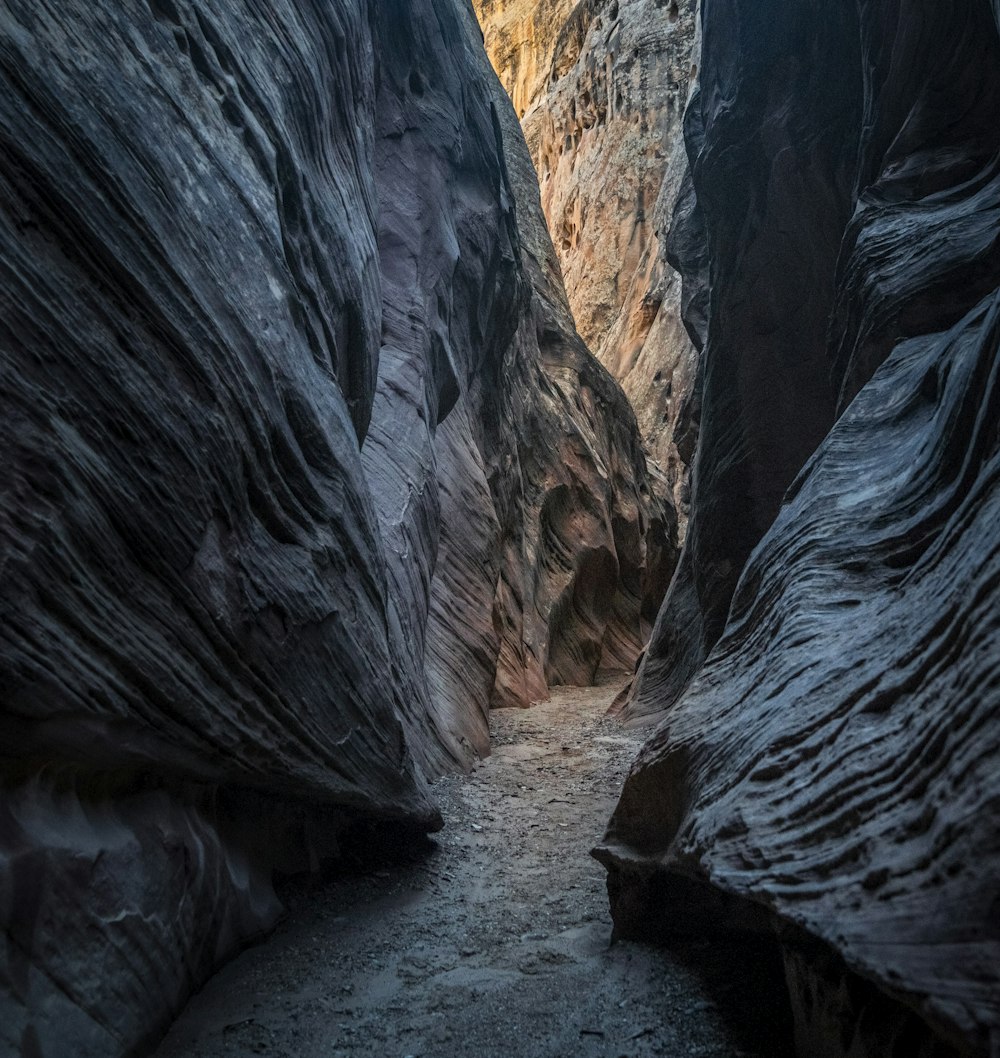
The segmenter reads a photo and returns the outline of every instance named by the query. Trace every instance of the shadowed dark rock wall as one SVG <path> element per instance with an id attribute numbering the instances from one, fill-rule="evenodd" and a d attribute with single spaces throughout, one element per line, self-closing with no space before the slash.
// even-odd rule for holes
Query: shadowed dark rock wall
<path id="1" fill-rule="evenodd" d="M 707 246 L 711 315 L 702 369 L 701 428 L 693 485 L 692 512 L 678 576 L 656 625 L 644 665 L 649 675 L 627 715 L 645 715 L 681 692 L 722 632 L 735 584 L 750 553 L 776 515 L 784 491 L 834 422 L 836 396 L 830 377 L 827 340 L 837 263 L 844 231 L 853 208 L 858 130 L 861 118 L 861 78 L 857 16 L 851 5 L 799 6 L 792 12 L 774 13 L 768 3 L 750 15 L 735 1 L 726 15 L 713 10 L 704 30 L 700 80 L 685 125 L 697 204 Z"/>
<path id="2" fill-rule="evenodd" d="M 722 632 L 737 579 L 751 551 L 776 515 L 783 493 L 832 423 L 899 339 L 948 326 L 991 288 L 998 249 L 981 202 L 995 144 L 991 126 L 997 91 L 984 71 L 992 62 L 991 10 L 968 5 L 928 14 L 919 4 L 885 11 L 859 4 L 820 12 L 804 7 L 771 19 L 768 6 L 750 17 L 735 3 L 729 17 L 715 12 L 705 30 L 701 83 L 687 114 L 686 130 L 699 218 L 703 223 L 712 311 L 703 370 L 703 435 L 698 451 L 697 496 L 678 576 L 655 629 L 646 663 L 650 677 L 628 715 L 651 715 L 680 694 Z M 673 225 L 674 263 L 683 269 L 692 294 L 703 285 L 682 215 Z M 937 252 L 914 251 L 916 240 Z"/>
<path id="3" fill-rule="evenodd" d="M 496 83 L 465 5 L 337 0 L 191 4 L 162 0 L 44 5 L 14 0 L 0 14 L 1 471 L 0 487 L 0 912 L 7 944 L 0 965 L 0 1050 L 21 1055 L 111 1055 L 142 1049 L 217 962 L 277 917 L 269 872 L 305 868 L 335 854 L 344 829 L 362 819 L 428 830 L 439 823 L 425 779 L 488 750 L 488 703 L 526 704 L 553 683 L 631 664 L 673 564 L 671 512 L 650 504 L 634 420 L 619 415 L 624 397 L 581 348 L 568 318 L 545 310 L 522 247 L 504 156 Z M 579 577 L 600 557 L 601 595 L 588 597 Z M 508 658 L 534 658 L 533 678 L 516 687 Z M 546 276 L 541 299 L 562 297 L 555 272 Z"/>
<path id="4" fill-rule="evenodd" d="M 911 2 L 822 6 L 734 2 L 706 4 L 701 89 L 689 118 L 694 185 L 707 230 L 710 289 L 702 428 L 692 520 L 681 567 L 654 634 L 631 715 L 656 714 L 662 722 L 632 770 L 598 856 L 609 865 L 613 913 L 622 932 L 716 927 L 726 914 L 737 928 L 780 930 L 802 1056 L 990 1055 L 1000 1046 L 1000 683 L 1000 406 L 1000 251 L 1000 29 L 995 5 L 977 0 L 942 6 Z M 800 473 L 820 430 L 837 414 L 837 421 Z"/>

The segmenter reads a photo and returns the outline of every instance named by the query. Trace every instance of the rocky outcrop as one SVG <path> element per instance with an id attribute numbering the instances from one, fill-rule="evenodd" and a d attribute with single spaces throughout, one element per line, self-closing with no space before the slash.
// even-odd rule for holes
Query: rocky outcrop
<path id="1" fill-rule="evenodd" d="M 680 130 L 691 74 L 697 10 L 693 0 L 671 3 L 660 0 L 547 0 L 475 0 L 488 53 L 520 117 L 538 175 L 542 204 L 580 334 L 624 389 L 633 406 L 647 447 L 662 476 L 657 485 L 686 511 L 689 491 L 688 473 L 697 429 L 696 381 L 698 356 L 681 322 L 681 282 L 667 262 L 666 237 L 687 164 Z"/>
<path id="2" fill-rule="evenodd" d="M 211 968 L 278 915 L 269 873 L 316 866 L 360 823 L 430 829 L 439 823 L 425 779 L 488 751 L 488 703 L 526 704 L 554 682 L 632 663 L 671 564 L 671 512 L 651 500 L 638 439 L 619 391 L 583 350 L 558 302 L 554 268 L 537 296 L 514 211 L 494 82 L 467 9 L 450 3 L 281 0 L 269 5 L 67 1 L 53 7 L 13 1 L 0 19 L 0 234 L 3 470 L 0 474 L 0 916 L 8 942 L 0 966 L 0 1051 L 28 1055 L 110 1055 L 142 1050 Z M 531 655 L 533 678 L 517 686 L 508 659 Z M 595 566 L 600 593 L 586 593 Z"/>
<path id="3" fill-rule="evenodd" d="M 1000 29 L 994 4 L 973 0 L 943 8 L 909 3 L 794 6 L 729 1 L 706 8 L 701 88 L 689 114 L 695 190 L 707 233 L 711 292 L 694 509 L 682 563 L 651 643 L 632 713 L 656 713 L 662 723 L 636 762 L 598 855 L 608 865 L 613 914 L 622 933 L 720 928 L 776 930 L 783 942 L 801 1055 L 989 1054 L 1000 1045 L 1000 936 L 997 931 L 1000 801 L 997 673 L 1000 497 L 997 374 L 1000 363 L 1000 142 L 995 117 L 1000 99 Z"/>

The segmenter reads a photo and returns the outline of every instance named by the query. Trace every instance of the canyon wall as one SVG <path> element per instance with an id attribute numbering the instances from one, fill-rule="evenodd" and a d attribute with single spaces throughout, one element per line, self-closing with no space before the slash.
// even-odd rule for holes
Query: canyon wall
<path id="1" fill-rule="evenodd" d="M 547 684 L 587 685 L 601 672 L 631 672 L 648 636 L 676 564 L 678 517 L 670 500 L 660 495 L 647 469 L 635 416 L 622 390 L 591 355 L 576 332 L 553 247 L 541 211 L 535 172 L 509 101 L 494 80 L 494 96 L 504 136 L 506 168 L 518 210 L 522 263 L 535 295 L 513 343 L 502 390 L 504 427 L 513 440 L 499 449 L 516 453 L 516 458 L 495 467 L 491 479 L 504 520 L 525 527 L 520 536 L 507 534 L 496 611 L 503 631 L 493 704 L 517 704 L 537 698 Z"/>
<path id="2" fill-rule="evenodd" d="M 693 511 L 680 567 L 656 626 L 629 715 L 657 717 L 660 725 L 632 769 L 598 855 L 608 866 L 612 912 L 622 935 L 737 928 L 777 935 L 783 946 L 801 1056 L 993 1055 L 1000 1046 L 1000 701 L 997 645 L 1000 640 L 1000 238 L 1000 16 L 990 0 L 967 0 L 945 7 L 908 0 L 831 5 L 725 0 L 705 6 L 700 83 L 686 120 L 695 196 L 710 294 Z"/>
<path id="3" fill-rule="evenodd" d="M 653 494 L 626 399 L 575 336 L 536 202 L 516 213 L 503 140 L 520 134 L 481 49 L 471 10 L 438 0 L 197 4 L 180 0 L 37 4 L 12 0 L 0 16 L 0 253 L 3 470 L 0 476 L 0 908 L 7 944 L 0 962 L 0 1049 L 6 1054 L 104 1056 L 142 1051 L 211 969 L 279 915 L 270 872 L 311 868 L 336 854 L 360 824 L 427 830 L 440 825 L 426 779 L 487 752 L 489 703 L 525 705 L 553 683 L 632 665 L 672 569 L 675 517 Z"/>
<path id="4" fill-rule="evenodd" d="M 680 278 L 668 264 L 667 235 L 687 167 L 682 135 L 682 119 L 691 79 L 697 5 L 694 0 L 544 0 L 475 0 L 488 54 L 519 115 L 539 180 L 542 204 L 580 335 L 626 391 L 659 475 L 658 489 L 672 496 L 685 516 L 689 497 L 689 471 L 697 429 L 697 352 L 682 323 Z"/>

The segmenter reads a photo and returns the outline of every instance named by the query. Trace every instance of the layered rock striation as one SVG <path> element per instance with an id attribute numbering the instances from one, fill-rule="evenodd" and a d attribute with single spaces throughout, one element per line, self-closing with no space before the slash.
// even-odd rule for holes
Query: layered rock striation
<path id="1" fill-rule="evenodd" d="M 508 102 L 498 87 L 495 94 L 507 149 L 505 156 L 512 192 L 518 204 L 522 262 L 535 294 L 513 344 L 505 375 L 502 430 L 511 432 L 516 459 L 494 466 L 491 479 L 503 520 L 526 527 L 522 535 L 505 534 L 503 566 L 495 611 L 503 631 L 494 702 L 501 705 L 529 701 L 547 684 L 589 684 L 600 672 L 630 672 L 648 637 L 676 563 L 678 515 L 669 499 L 661 496 L 646 464 L 635 416 L 624 394 L 589 352 L 577 333 L 540 207 L 535 171 Z"/>
<path id="2" fill-rule="evenodd" d="M 688 116 L 694 187 L 706 234 L 710 297 L 694 508 L 680 568 L 654 633 L 631 714 L 656 716 L 661 723 L 632 770 L 598 856 L 608 865 L 613 914 L 622 933 L 721 928 L 775 931 L 783 943 L 800 1055 L 990 1055 L 1000 1044 L 1000 780 L 998 435 L 997 378 L 1000 362 L 1000 133 L 1000 30 L 995 4 L 971 0 L 945 8 L 910 3 L 795 6 L 731 1 L 706 7 L 700 88 Z"/>
<path id="3" fill-rule="evenodd" d="M 688 506 L 689 470 L 697 428 L 697 353 L 682 323 L 680 279 L 668 262 L 667 236 L 686 168 L 681 121 L 693 71 L 692 54 L 696 32 L 696 3 L 655 0 L 546 0 L 475 0 L 488 53 L 520 117 L 539 180 L 542 204 L 580 334 L 628 394 L 648 449 L 661 475 L 658 488 L 674 497 L 684 516 Z"/>
<path id="4" fill-rule="evenodd" d="M 235 947 L 276 920 L 270 871 L 315 867 L 363 821 L 426 831 L 440 824 L 425 780 L 487 751 L 489 703 L 527 704 L 554 683 L 632 664 L 673 562 L 673 512 L 651 497 L 638 436 L 619 390 L 585 352 L 563 308 L 550 248 L 524 253 L 503 146 L 517 124 L 502 109 L 470 12 L 459 4 L 297 0 L 219 5 L 163 0 L 43 5 L 13 0 L 0 17 L 0 234 L 3 469 L 0 477 L 0 912 L 7 943 L 0 965 L 0 1049 L 13 1055 L 118 1055 L 145 1049 L 186 996 Z M 531 656 L 531 679 L 517 681 L 512 659 Z"/>
<path id="5" fill-rule="evenodd" d="M 829 332 L 838 260 L 858 188 L 855 147 L 863 118 L 857 15 L 841 7 L 821 15 L 810 9 L 779 19 L 767 7 L 753 18 L 754 32 L 705 24 L 700 79 L 685 121 L 694 193 L 684 253 L 677 258 L 693 291 L 706 288 L 711 307 L 700 389 L 700 430 L 692 512 L 678 576 L 655 629 L 645 663 L 650 677 L 629 707 L 628 716 L 649 715 L 680 694 L 722 633 L 737 580 L 750 554 L 775 517 L 786 489 L 833 424 L 838 403 L 830 363 Z M 699 228 L 704 249 L 698 264 Z"/>

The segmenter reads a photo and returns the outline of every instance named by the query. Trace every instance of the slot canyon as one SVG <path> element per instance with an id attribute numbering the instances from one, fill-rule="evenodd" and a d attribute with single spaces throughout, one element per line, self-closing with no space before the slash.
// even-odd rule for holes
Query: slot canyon
<path id="1" fill-rule="evenodd" d="M 1000 0 L 131 0 L 0 0 L 0 921 L 0 1058 L 460 1058 L 1000 1058 Z"/>

